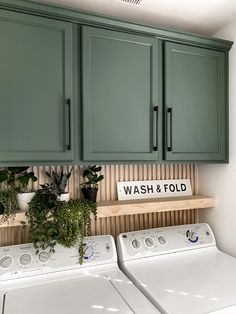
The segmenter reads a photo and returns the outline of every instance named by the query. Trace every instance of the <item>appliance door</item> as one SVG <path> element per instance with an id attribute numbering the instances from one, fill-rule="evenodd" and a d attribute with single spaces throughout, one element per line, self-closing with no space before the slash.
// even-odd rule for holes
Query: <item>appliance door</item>
<path id="1" fill-rule="evenodd" d="M 83 314 L 107 313 L 116 312 L 124 314 L 133 314 L 134 312 L 116 290 L 107 277 L 98 275 L 94 276 L 88 276 L 90 275 L 80 278 L 41 284 L 9 291 L 5 293 L 3 307 L 1 313 L 6 314 L 67 314 Z"/>
<path id="2" fill-rule="evenodd" d="M 216 250 L 201 249 L 185 252 L 162 255 L 157 257 L 144 258 L 135 261 L 126 261 L 121 265 L 122 269 L 140 290 L 162 313 L 181 314 L 198 314 L 215 313 L 216 310 L 220 313 L 232 313 L 229 311 L 236 308 L 236 259 L 220 252 Z"/>

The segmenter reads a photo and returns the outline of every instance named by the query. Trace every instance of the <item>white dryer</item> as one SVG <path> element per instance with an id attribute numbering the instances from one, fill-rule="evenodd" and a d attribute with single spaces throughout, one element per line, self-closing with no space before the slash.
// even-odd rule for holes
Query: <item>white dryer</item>
<path id="1" fill-rule="evenodd" d="M 125 273 L 151 302 L 163 313 L 172 314 L 204 314 L 208 313 L 223 314 L 236 314 L 236 259 L 228 255 L 223 253 L 217 249 L 214 236 L 210 228 L 207 224 L 194 224 L 137 231 L 120 234 L 117 240 L 118 257 L 121 268 Z"/>
<path id="2" fill-rule="evenodd" d="M 117 256 L 113 238 L 110 236 L 85 237 L 85 261 L 82 267 L 79 263 L 79 259 L 78 246 L 68 249 L 61 246 L 56 246 L 56 252 L 51 254 L 46 251 L 42 251 L 36 256 L 32 244 L 26 244 L 14 246 L 0 247 L 0 314 L 97 314 L 112 313 L 129 314 L 138 313 L 143 314 L 150 313 L 155 314 L 159 313 L 155 307 L 141 293 L 119 269 L 117 263 Z"/>

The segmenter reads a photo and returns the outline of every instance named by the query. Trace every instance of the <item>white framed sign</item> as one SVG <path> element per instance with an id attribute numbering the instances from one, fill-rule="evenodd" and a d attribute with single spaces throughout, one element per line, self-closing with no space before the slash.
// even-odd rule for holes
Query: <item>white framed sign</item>
<path id="1" fill-rule="evenodd" d="M 138 181 L 131 181 L 117 182 L 117 186 L 118 200 L 124 200 L 143 199 L 163 197 L 179 196 L 183 196 L 192 195 L 192 190 L 191 186 L 190 179 L 179 179 L 175 180 L 160 180 Z"/>

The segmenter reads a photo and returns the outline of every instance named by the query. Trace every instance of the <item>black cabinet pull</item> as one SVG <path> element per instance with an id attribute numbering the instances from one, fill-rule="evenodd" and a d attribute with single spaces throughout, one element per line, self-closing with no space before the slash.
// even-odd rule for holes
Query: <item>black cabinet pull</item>
<path id="1" fill-rule="evenodd" d="M 71 100 L 69 97 L 66 101 L 67 109 L 66 111 L 67 113 L 65 117 L 65 128 L 66 132 L 65 137 L 65 146 L 66 150 L 71 150 Z"/>
<path id="2" fill-rule="evenodd" d="M 172 149 L 172 108 L 167 108 L 167 151 L 171 151 Z"/>
<path id="3" fill-rule="evenodd" d="M 154 112 L 153 117 L 153 126 L 154 124 L 153 131 L 153 149 L 154 151 L 158 151 L 158 133 L 157 135 L 158 131 L 158 106 L 154 106 L 153 108 Z"/>

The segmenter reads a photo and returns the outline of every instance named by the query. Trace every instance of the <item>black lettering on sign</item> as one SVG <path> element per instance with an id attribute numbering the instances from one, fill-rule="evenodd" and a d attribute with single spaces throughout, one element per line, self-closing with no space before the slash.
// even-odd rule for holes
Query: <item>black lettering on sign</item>
<path id="1" fill-rule="evenodd" d="M 140 194 L 139 190 L 137 186 L 134 187 L 134 192 L 132 193 L 137 194 L 135 193 Z"/>
<path id="2" fill-rule="evenodd" d="M 145 185 L 141 185 L 140 187 L 141 191 L 141 194 L 145 194 L 146 192 L 146 186 Z"/>
<path id="3" fill-rule="evenodd" d="M 125 186 L 123 187 L 126 195 L 129 194 L 133 193 L 132 192 L 132 186 Z"/>
<path id="4" fill-rule="evenodd" d="M 159 193 L 161 192 L 161 188 L 160 185 L 157 185 L 156 192 Z"/>
<path id="5" fill-rule="evenodd" d="M 165 192 L 167 192 L 168 186 L 168 184 L 164 184 L 164 188 Z"/>
<path id="6" fill-rule="evenodd" d="M 187 189 L 186 184 L 181 184 L 181 191 L 186 191 Z"/>
<path id="7" fill-rule="evenodd" d="M 175 190 L 175 188 L 174 184 L 170 184 L 169 186 L 169 190 L 172 192 L 176 191 Z"/>
<path id="8" fill-rule="evenodd" d="M 147 193 L 153 193 L 153 186 L 151 185 L 147 185 Z"/>

